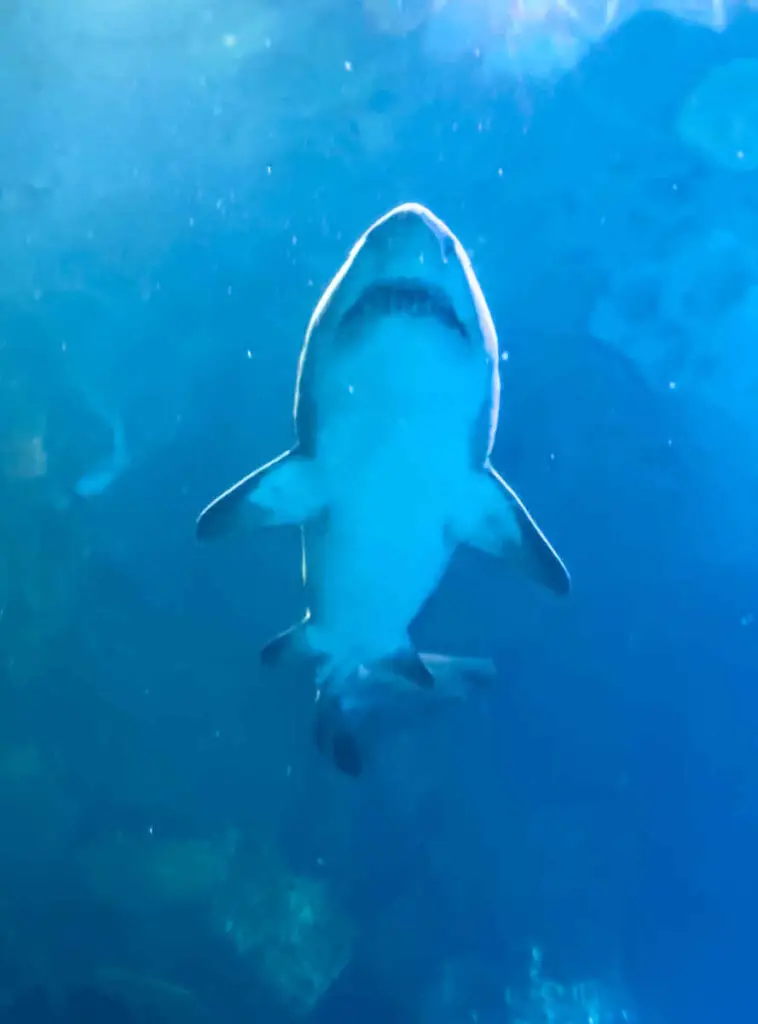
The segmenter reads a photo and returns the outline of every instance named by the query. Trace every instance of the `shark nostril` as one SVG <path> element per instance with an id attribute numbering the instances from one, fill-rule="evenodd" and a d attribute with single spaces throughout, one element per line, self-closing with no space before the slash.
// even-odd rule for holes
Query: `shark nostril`
<path id="1" fill-rule="evenodd" d="M 449 260 L 454 258 L 455 254 L 455 244 L 453 240 L 449 235 L 445 235 L 441 240 L 441 248 L 443 259 L 446 263 Z"/>

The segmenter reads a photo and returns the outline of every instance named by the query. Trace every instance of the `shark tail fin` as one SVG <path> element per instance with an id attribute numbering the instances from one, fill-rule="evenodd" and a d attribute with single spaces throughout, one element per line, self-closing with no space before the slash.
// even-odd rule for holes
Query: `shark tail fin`
<path id="1" fill-rule="evenodd" d="M 331 761 L 342 774 L 355 778 L 362 774 L 364 765 L 364 755 L 359 737 L 349 721 L 342 699 L 339 694 L 331 692 L 328 688 L 322 688 L 317 695 L 317 701 L 314 732 L 316 744 L 320 752 Z"/>
<path id="2" fill-rule="evenodd" d="M 369 738 L 374 739 L 387 727 L 407 725 L 423 714 L 445 705 L 465 701 L 478 692 L 487 690 L 496 678 L 495 665 L 490 659 L 452 657 L 438 654 L 423 653 L 414 655 L 431 680 L 433 685 L 410 676 L 405 669 L 405 659 L 390 658 L 359 669 L 360 677 L 348 686 L 331 686 L 329 680 L 320 688 L 317 699 L 315 735 L 318 748 L 342 774 L 357 778 L 362 774 L 368 750 Z"/>
<path id="3" fill-rule="evenodd" d="M 201 512 L 196 524 L 196 538 L 202 541 L 216 539 L 244 526 L 253 527 L 297 525 L 316 517 L 325 506 L 314 461 L 301 455 L 296 447 L 286 452 L 244 477 L 216 498 Z"/>

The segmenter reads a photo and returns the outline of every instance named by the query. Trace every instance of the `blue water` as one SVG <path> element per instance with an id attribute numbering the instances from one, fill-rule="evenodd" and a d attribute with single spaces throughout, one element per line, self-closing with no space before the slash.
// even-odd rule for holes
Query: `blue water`
<path id="1" fill-rule="evenodd" d="M 758 557 L 755 540 L 758 357 L 758 63 L 758 14 L 730 9 L 722 32 L 688 9 L 638 13 L 606 34 L 593 14 L 577 7 L 570 61 L 543 20 L 530 23 L 529 47 L 499 43 L 506 4 L 337 2 L 144 4 L 143 0 L 57 5 L 31 0 L 0 12 L 0 489 L 0 1020 L 28 1024 L 161 1024 L 165 1022 L 365 1024 L 707 1024 L 758 1020 L 755 944 L 758 847 Z M 419 649 L 496 659 L 497 683 L 487 694 L 389 735 L 362 779 L 342 778 L 313 743 L 313 685 L 300 671 L 263 672 L 259 648 L 303 615 L 297 530 L 270 530 L 202 548 L 193 537 L 196 514 L 223 487 L 292 444 L 291 397 L 303 333 L 314 304 L 358 236 L 396 202 L 427 203 L 467 247 L 499 330 L 504 391 L 494 462 L 522 496 L 572 571 L 572 597 L 557 601 L 485 557 L 461 552 L 413 629 Z M 709 73 L 744 58 L 738 86 L 697 93 Z"/>

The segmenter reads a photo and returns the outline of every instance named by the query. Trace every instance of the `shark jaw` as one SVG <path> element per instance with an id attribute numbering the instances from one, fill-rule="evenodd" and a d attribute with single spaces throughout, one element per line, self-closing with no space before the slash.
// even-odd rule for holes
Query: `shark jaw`
<path id="1" fill-rule="evenodd" d="M 412 317 L 433 319 L 460 336 L 464 341 L 468 341 L 467 329 L 458 316 L 453 303 L 446 292 L 436 284 L 431 284 L 421 278 L 396 278 L 381 280 L 367 287 L 343 315 L 339 327 L 348 329 L 358 321 L 364 321 L 374 318 L 404 314 Z"/>

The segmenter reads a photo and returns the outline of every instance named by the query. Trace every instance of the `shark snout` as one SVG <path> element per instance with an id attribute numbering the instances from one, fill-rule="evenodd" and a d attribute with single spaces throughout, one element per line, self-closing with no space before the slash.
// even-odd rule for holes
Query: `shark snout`
<path id="1" fill-rule="evenodd" d="M 394 208 L 374 225 L 368 235 L 365 242 L 366 255 L 372 260 L 374 276 L 379 279 L 406 279 L 422 280 L 441 288 L 445 287 L 449 261 L 455 258 L 455 242 L 447 228 L 429 211 L 419 204 L 410 203 Z"/>

